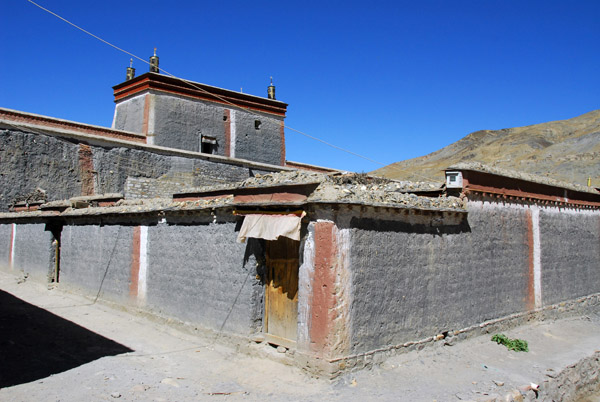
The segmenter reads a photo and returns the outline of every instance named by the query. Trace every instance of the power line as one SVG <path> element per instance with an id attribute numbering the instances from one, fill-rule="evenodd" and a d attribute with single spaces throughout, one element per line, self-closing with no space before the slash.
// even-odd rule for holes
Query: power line
<path id="1" fill-rule="evenodd" d="M 106 151 L 106 156 L 107 160 L 99 160 L 94 163 L 94 170 L 102 170 L 118 169 L 123 173 L 153 180 L 175 180 L 179 179 L 183 180 L 193 178 L 204 177 L 203 172 L 199 172 L 195 164 L 196 160 L 205 162 L 205 159 L 192 159 L 194 166 L 190 171 L 174 171 L 171 166 L 162 173 L 160 171 L 165 169 L 157 169 L 156 164 L 149 162 L 145 162 L 125 156 L 121 156 L 119 153 Z M 22 126 L 17 123 L 12 123 L 5 121 L 2 123 L 17 130 L 40 135 L 47 135 L 54 136 L 43 129 L 39 129 L 29 126 Z M 210 176 L 210 181 L 214 183 L 225 184 L 232 183 L 229 180 L 214 176 Z M 155 154 L 156 158 L 160 159 L 167 156 L 160 154 Z M 438 179 L 433 181 L 438 182 L 444 180 Z M 394 169 L 393 165 L 387 167 Z M 1 168 L 0 173 L 5 173 Z M 102 185 L 99 181 L 97 184 Z M 405 171 L 404 169 L 397 169 Z M 133 148 L 128 150 L 134 150 Z"/>
<path id="2" fill-rule="evenodd" d="M 335 145 L 323 140 L 286 125 L 284 124 L 284 128 L 316 141 L 320 142 L 328 146 L 338 150 L 360 158 L 383 167 L 387 166 L 399 171 L 409 172 L 414 175 L 428 180 L 432 180 L 432 178 L 402 169 L 395 166 L 386 164 L 360 154 Z M 81 31 L 106 44 L 116 49 L 149 65 L 150 63 L 138 56 L 115 45 L 90 32 L 59 15 L 45 8 L 31 0 L 26 0 L 30 3 Z M 226 99 L 216 94 L 210 92 L 190 81 L 176 76 L 162 68 L 159 68 L 164 74 L 181 81 L 211 96 L 220 100 L 225 103 L 230 105 L 235 108 L 260 117 L 266 115 L 245 107 L 237 105 Z M 438 181 L 434 179 L 432 181 Z"/>

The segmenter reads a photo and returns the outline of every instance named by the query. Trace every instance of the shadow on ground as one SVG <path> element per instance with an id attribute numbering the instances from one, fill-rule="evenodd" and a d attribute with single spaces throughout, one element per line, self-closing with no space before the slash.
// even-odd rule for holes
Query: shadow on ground
<path id="1" fill-rule="evenodd" d="M 76 324 L 26 302 L 8 293 L 0 291 L 0 388 L 12 386 L 41 379 L 79 366 L 105 356 L 112 356 L 132 351 L 128 348 Z"/>

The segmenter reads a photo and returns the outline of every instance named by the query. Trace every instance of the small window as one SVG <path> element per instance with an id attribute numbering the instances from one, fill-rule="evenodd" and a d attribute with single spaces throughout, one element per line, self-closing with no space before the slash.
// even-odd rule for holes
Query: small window
<path id="1" fill-rule="evenodd" d="M 214 137 L 207 136 L 201 135 L 200 148 L 200 152 L 210 154 L 217 154 L 218 144 L 216 138 Z"/>
<path id="2" fill-rule="evenodd" d="M 446 172 L 446 184 L 447 188 L 462 188 L 463 184 L 463 180 L 462 173 L 460 172 Z"/>
<path id="3" fill-rule="evenodd" d="M 255 129 L 258 130 L 260 129 L 261 124 L 262 124 L 260 120 L 255 120 Z"/>

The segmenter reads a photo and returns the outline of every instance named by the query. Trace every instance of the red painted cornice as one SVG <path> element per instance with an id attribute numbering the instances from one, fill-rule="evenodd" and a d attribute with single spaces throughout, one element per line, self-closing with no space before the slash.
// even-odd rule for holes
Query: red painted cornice
<path id="1" fill-rule="evenodd" d="M 160 74 L 154 73 L 147 73 L 124 82 L 113 87 L 115 99 L 115 103 L 129 97 L 138 95 L 150 90 L 160 92 L 168 93 L 226 105 L 234 105 L 238 107 L 255 111 L 273 114 L 285 117 L 288 105 L 283 102 L 228 90 L 204 84 L 186 81 Z"/>
<path id="2" fill-rule="evenodd" d="M 480 194 L 494 198 L 508 200 L 535 200 L 539 201 L 543 204 L 558 205 L 570 205 L 582 207 L 600 208 L 600 193 L 596 194 L 590 192 L 578 191 L 561 187 L 498 175 L 485 172 L 461 170 L 463 177 L 463 191 L 467 196 L 472 193 Z"/>
<path id="3" fill-rule="evenodd" d="M 74 131 L 79 133 L 88 134 L 142 143 L 146 143 L 146 137 L 140 134 L 91 125 L 55 118 L 23 112 L 7 109 L 0 108 L 0 120 L 11 121 L 15 122 L 15 124 L 22 123 L 36 125 L 49 129 L 54 128 Z"/>

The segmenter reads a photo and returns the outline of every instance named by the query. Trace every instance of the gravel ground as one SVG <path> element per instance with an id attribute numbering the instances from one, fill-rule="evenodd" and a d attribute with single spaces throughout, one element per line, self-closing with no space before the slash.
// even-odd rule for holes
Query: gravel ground
<path id="1" fill-rule="evenodd" d="M 244 350 L 256 349 L 252 355 L 209 337 L 196 335 L 105 304 L 92 303 L 89 299 L 28 281 L 19 283 L 14 275 L 0 272 L 0 355 L 3 361 L 0 370 L 0 401 L 111 401 L 278 400 L 336 400 L 442 401 L 489 400 L 495 396 L 503 397 L 518 388 L 534 383 L 541 384 L 566 368 L 600 349 L 600 316 L 569 318 L 555 321 L 535 322 L 505 333 L 510 337 L 528 340 L 530 352 L 513 352 L 490 341 L 490 335 L 471 339 L 446 347 L 441 341 L 436 346 L 390 358 L 382 366 L 345 375 L 333 382 L 312 377 L 299 369 L 279 362 L 287 358 L 267 346 L 243 346 Z"/>

